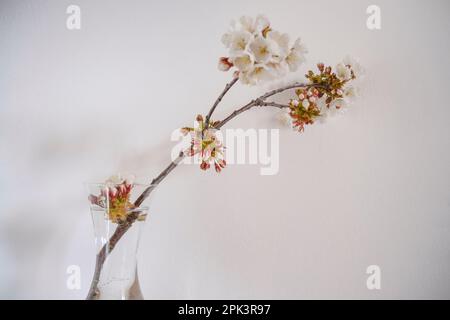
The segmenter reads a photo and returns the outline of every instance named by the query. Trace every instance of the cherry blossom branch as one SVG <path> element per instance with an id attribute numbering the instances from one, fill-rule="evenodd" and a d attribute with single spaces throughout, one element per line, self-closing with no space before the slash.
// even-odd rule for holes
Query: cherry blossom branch
<path id="1" fill-rule="evenodd" d="M 137 207 L 139 207 L 162 180 L 181 162 L 184 157 L 185 157 L 184 152 L 180 152 L 177 158 L 168 165 L 157 177 L 153 179 L 149 187 L 147 187 L 144 191 L 137 199 L 134 204 Z"/>
<path id="2" fill-rule="evenodd" d="M 125 222 L 120 223 L 113 234 L 110 238 L 107 244 L 103 245 L 96 258 L 96 263 L 92 283 L 86 299 L 93 299 L 99 295 L 98 285 L 102 268 L 108 255 L 115 247 L 117 243 L 132 225 L 139 216 L 132 213 L 127 218 Z M 139 207 L 162 180 L 183 160 L 185 156 L 184 152 L 180 152 L 177 158 L 172 161 L 157 177 L 153 179 L 149 187 L 146 188 L 142 194 L 138 197 L 134 203 L 135 207 Z M 225 87 L 214 103 L 207 116 L 206 117 L 206 128 L 208 127 L 211 116 L 225 95 L 238 80 L 239 78 L 235 76 Z"/>
<path id="3" fill-rule="evenodd" d="M 93 278 L 90 289 L 86 298 L 88 300 L 98 297 L 99 293 L 98 289 L 98 285 L 100 278 L 101 271 L 103 267 L 105 261 L 110 252 L 114 249 L 117 243 L 128 230 L 141 213 L 137 210 L 129 214 L 125 222 L 121 222 L 118 226 L 113 234 L 110 238 L 108 242 L 101 249 L 97 255 L 95 268 Z"/>
<path id="4" fill-rule="evenodd" d="M 295 82 L 295 83 L 281 87 L 277 89 L 272 90 L 266 93 L 259 98 L 259 99 L 264 100 L 268 99 L 267 98 L 272 96 L 290 89 L 294 89 L 303 87 L 304 88 L 314 87 L 318 88 L 319 87 L 323 87 L 322 85 L 312 84 L 308 84 L 297 82 Z"/>
<path id="5" fill-rule="evenodd" d="M 197 122 L 201 125 L 196 128 L 184 127 L 184 132 L 190 133 L 192 139 L 190 153 L 180 152 L 176 158 L 160 173 L 134 202 L 134 211 L 126 215 L 126 220 L 117 222 L 117 228 L 106 244 L 102 247 L 97 256 L 94 278 L 87 299 L 97 298 L 99 294 L 98 285 L 101 271 L 106 259 L 121 238 L 138 218 L 141 205 L 158 185 L 181 163 L 184 157 L 199 154 L 203 156 L 200 168 L 206 171 L 212 164 L 218 173 L 226 164 L 223 154 L 223 146 L 214 135 L 214 130 L 218 130 L 240 114 L 255 107 L 271 107 L 281 109 L 289 109 L 293 127 L 301 131 L 330 108 L 339 109 L 345 105 L 345 97 L 356 94 L 354 88 L 344 87 L 348 81 L 356 79 L 361 70 L 352 61 L 347 59 L 336 66 L 336 73 L 332 72 L 331 66 L 325 67 L 323 63 L 318 64 L 319 73 L 315 73 L 311 70 L 305 75 L 310 84 L 295 83 L 269 91 L 234 111 L 221 121 L 215 121 L 210 124 L 212 116 L 222 99 L 238 80 L 244 84 L 254 85 L 296 70 L 301 63 L 305 60 L 306 48 L 298 37 L 291 47 L 285 34 L 275 31 L 266 17 L 259 15 L 254 19 L 250 17 L 241 17 L 238 24 L 234 24 L 230 31 L 223 35 L 222 42 L 229 51 L 229 57 L 220 57 L 218 66 L 220 70 L 225 71 L 235 68 L 233 78 L 225 87 L 216 100 L 207 114 L 204 122 L 201 116 L 197 117 Z M 296 98 L 291 100 L 288 105 L 266 100 L 271 97 L 287 90 L 296 88 Z M 325 95 L 324 108 L 318 108 L 317 100 Z"/>
<path id="6" fill-rule="evenodd" d="M 258 98 L 251 101 L 247 104 L 233 112 L 219 123 L 215 128 L 219 129 L 228 122 L 240 114 L 254 107 L 259 106 L 269 106 L 281 108 L 282 105 L 271 102 L 265 102 L 266 99 L 272 96 L 290 89 L 301 88 L 308 88 L 313 87 L 317 88 L 320 87 L 324 87 L 321 85 L 300 83 L 296 82 L 296 83 L 279 88 L 268 92 Z M 282 108 L 288 107 L 290 106 L 284 105 Z"/>
<path id="7" fill-rule="evenodd" d="M 274 102 L 264 102 L 259 105 L 260 106 L 268 106 L 275 107 L 281 109 L 289 108 L 290 107 L 289 105 L 281 104 Z"/>
<path id="8" fill-rule="evenodd" d="M 139 216 L 139 214 L 132 213 L 127 217 L 126 221 L 120 223 L 109 240 L 101 249 L 97 255 L 95 269 L 92 284 L 86 299 L 91 299 L 96 298 L 99 294 L 98 285 L 102 268 L 107 257 L 115 247 L 117 243 L 128 230 Z M 290 107 L 287 105 L 279 104 L 275 102 L 266 102 L 265 100 L 270 97 L 290 89 L 300 88 L 323 87 L 323 86 L 316 84 L 295 83 L 268 92 L 253 100 L 240 108 L 235 110 L 228 116 L 217 124 L 214 128 L 219 129 L 231 120 L 240 114 L 256 106 L 263 107 L 269 106 L 282 109 Z M 151 193 L 178 165 L 183 160 L 185 156 L 184 152 L 180 152 L 178 156 L 158 175 L 136 200 L 134 204 L 138 208 Z M 209 111 L 207 120 L 209 120 L 212 114 L 222 99 L 232 86 L 237 82 L 238 78 L 236 76 L 231 82 L 227 84 L 225 88 Z"/>
<path id="9" fill-rule="evenodd" d="M 96 263 L 92 283 L 86 299 L 89 300 L 95 298 L 99 295 L 98 285 L 102 268 L 108 255 L 115 247 L 117 243 L 128 230 L 139 216 L 139 211 L 135 211 L 128 215 L 126 221 L 120 223 L 113 234 L 110 238 L 107 244 L 103 245 L 96 258 Z M 137 199 L 134 203 L 135 207 L 139 207 L 143 202 L 163 179 L 180 163 L 185 156 L 183 152 L 180 152 L 177 158 L 168 165 L 157 177 L 153 179 L 151 183 Z"/>

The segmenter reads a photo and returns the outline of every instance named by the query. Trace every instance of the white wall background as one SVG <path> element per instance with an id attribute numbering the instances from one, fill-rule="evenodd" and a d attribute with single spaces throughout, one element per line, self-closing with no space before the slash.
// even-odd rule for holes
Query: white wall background
<path id="1" fill-rule="evenodd" d="M 160 185 L 151 204 L 152 213 L 141 242 L 139 269 L 145 298 L 450 298 L 449 106 L 447 97 L 449 80 L 449 1 L 194 1 L 1 1 L 0 11 L 0 298 L 84 298 L 89 285 L 95 256 L 90 217 L 83 182 L 103 178 L 117 171 L 133 172 L 148 182 L 169 162 L 170 134 L 174 128 L 191 123 L 196 113 L 205 113 L 231 75 L 216 71 L 217 58 L 226 52 L 219 40 L 231 19 L 244 15 L 267 14 L 275 28 L 302 38 L 309 48 L 308 63 L 294 76 L 301 78 L 305 70 L 319 61 L 334 64 L 348 53 L 358 57 L 368 69 L 363 96 L 347 114 L 327 124 L 309 127 L 302 136 L 286 128 L 280 132 L 280 172 L 274 176 L 261 176 L 257 165 L 231 165 L 222 173 L 202 172 L 195 166 L 181 166 Z M 238 128 L 268 128 L 276 126 L 273 109 L 248 112 L 227 126 Z M 267 89 L 236 86 L 216 114 L 221 117 Z M 366 7 L 372 3 L 382 7 L 382 30 L 372 32 L 366 28 Z M 82 291 L 71 291 L 66 288 L 66 268 L 73 263 L 82 266 Z M 366 290 L 366 266 L 377 263 L 382 269 L 382 290 Z M 67 5 L 78 4 L 82 11 L 82 30 L 66 30 Z"/>

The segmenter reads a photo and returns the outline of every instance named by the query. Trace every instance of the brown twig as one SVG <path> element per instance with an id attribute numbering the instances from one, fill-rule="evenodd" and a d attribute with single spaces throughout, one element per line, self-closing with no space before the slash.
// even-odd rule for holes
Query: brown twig
<path id="1" fill-rule="evenodd" d="M 289 105 L 281 104 L 274 102 L 264 102 L 260 104 L 257 106 L 266 107 L 264 106 L 269 106 L 281 109 L 290 108 L 290 106 Z"/>
<path id="2" fill-rule="evenodd" d="M 232 81 L 228 83 L 222 92 L 216 100 L 212 107 L 206 116 L 205 123 L 205 128 L 209 128 L 208 127 L 210 120 L 211 117 L 216 108 L 221 101 L 225 95 L 238 80 L 239 78 L 235 76 Z"/>
<path id="3" fill-rule="evenodd" d="M 266 99 L 272 96 L 290 89 L 305 87 L 321 87 L 323 86 L 312 84 L 308 84 L 300 83 L 296 82 L 296 83 L 279 88 L 268 92 L 258 98 L 251 101 L 247 104 L 240 108 L 235 110 L 231 114 L 221 121 L 216 127 L 218 129 L 234 118 L 238 115 L 256 106 L 271 106 L 275 107 L 275 103 L 271 102 L 265 102 Z"/>
<path id="4" fill-rule="evenodd" d="M 119 224 L 113 234 L 110 238 L 107 244 L 103 245 L 96 258 L 96 263 L 92 283 L 86 299 L 94 299 L 98 298 L 100 293 L 98 289 L 98 285 L 100 278 L 101 271 L 103 267 L 105 261 L 110 252 L 114 249 L 117 243 L 121 238 L 128 230 L 132 225 L 139 215 L 139 211 L 135 211 L 128 215 L 126 221 Z"/>
<path id="5" fill-rule="evenodd" d="M 99 295 L 98 285 L 102 268 L 106 259 L 121 238 L 128 230 L 139 216 L 137 215 L 130 214 L 125 222 L 119 224 L 112 236 L 110 238 L 107 244 L 103 246 L 97 255 L 95 270 L 91 286 L 86 299 L 96 299 Z M 251 101 L 240 108 L 234 111 L 217 125 L 216 128 L 219 129 L 238 115 L 256 106 L 269 106 L 279 108 L 285 108 L 290 106 L 280 104 L 273 102 L 266 102 L 265 100 L 270 97 L 277 94 L 290 89 L 304 87 L 322 87 L 314 84 L 295 83 L 268 92 L 258 98 Z M 184 153 L 180 152 L 177 158 L 172 161 L 157 177 L 153 179 L 149 187 L 147 187 L 134 203 L 136 207 L 139 207 L 151 193 L 168 175 L 185 157 Z M 238 78 L 234 78 L 225 88 L 210 110 L 207 116 L 207 122 L 210 118 L 215 109 L 229 89 L 235 84 Z"/>

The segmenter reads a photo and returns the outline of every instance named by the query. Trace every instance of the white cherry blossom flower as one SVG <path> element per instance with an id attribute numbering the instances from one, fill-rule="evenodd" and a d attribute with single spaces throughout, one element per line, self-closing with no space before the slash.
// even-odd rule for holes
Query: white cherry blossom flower
<path id="1" fill-rule="evenodd" d="M 266 64 L 266 66 L 271 74 L 273 74 L 273 77 L 276 78 L 280 78 L 286 75 L 289 71 L 289 67 L 286 61 L 284 60 L 280 62 L 270 62 Z"/>
<path id="2" fill-rule="evenodd" d="M 253 38 L 252 34 L 248 32 L 244 31 L 236 31 L 231 34 L 230 51 L 233 54 L 238 54 L 243 52 L 246 51 L 248 46 Z"/>
<path id="3" fill-rule="evenodd" d="M 255 85 L 260 83 L 269 81 L 269 80 L 273 79 L 273 73 L 264 65 L 254 65 L 252 69 L 247 72 L 239 74 L 239 79 L 245 84 Z"/>
<path id="4" fill-rule="evenodd" d="M 316 104 L 318 107 L 320 111 L 320 116 L 318 117 L 318 121 L 321 123 L 326 123 L 329 117 L 329 109 L 327 106 L 326 100 L 327 96 L 325 95 L 324 95 L 316 100 Z"/>
<path id="5" fill-rule="evenodd" d="M 284 110 L 280 110 L 277 114 L 276 117 L 279 123 L 284 127 L 292 127 L 292 119 L 290 115 L 289 114 L 289 109 L 282 109 Z"/>
<path id="6" fill-rule="evenodd" d="M 119 184 L 123 182 L 123 178 L 122 178 L 121 174 L 114 174 L 116 175 L 112 175 L 107 179 L 105 184 L 108 185 L 114 185 Z"/>
<path id="7" fill-rule="evenodd" d="M 213 164 L 216 171 L 219 172 L 226 166 L 224 147 L 221 138 L 220 131 L 210 126 L 205 129 L 205 122 L 202 116 L 198 114 L 194 127 L 186 127 L 181 129 L 181 132 L 185 135 L 190 135 L 191 141 L 190 147 L 184 151 L 185 155 L 193 157 L 194 156 L 198 157 L 201 163 L 199 167 L 203 170 L 206 170 L 210 168 L 211 164 Z"/>
<path id="8" fill-rule="evenodd" d="M 289 70 L 293 72 L 297 71 L 300 64 L 301 64 L 306 60 L 305 55 L 308 52 L 305 46 L 302 44 L 300 39 L 297 39 L 294 44 L 286 58 L 286 61 L 289 67 Z"/>
<path id="9" fill-rule="evenodd" d="M 270 22 L 269 21 L 266 17 L 262 15 L 258 15 L 255 20 L 252 17 L 244 16 L 240 18 L 240 22 L 242 26 L 243 29 L 253 34 L 257 34 L 261 32 L 270 26 Z"/>
<path id="10" fill-rule="evenodd" d="M 221 59 L 219 65 L 220 70 L 227 71 L 233 67 L 237 69 L 240 81 L 245 84 L 252 85 L 258 84 L 285 76 L 288 72 L 292 72 L 298 70 L 299 65 L 305 61 L 305 55 L 308 51 L 298 38 L 294 43 L 292 47 L 289 44 L 289 36 L 285 33 L 280 32 L 271 28 L 269 21 L 265 17 L 260 15 L 255 20 L 251 17 L 241 17 L 237 23 L 232 23 L 230 30 L 222 36 L 222 42 L 229 51 L 229 56 Z"/>
<path id="11" fill-rule="evenodd" d="M 346 81 L 351 79 L 351 69 L 346 65 L 342 63 L 338 63 L 335 68 L 336 72 L 336 76 L 341 80 L 342 80 Z"/>
<path id="12" fill-rule="evenodd" d="M 252 68 L 254 64 L 254 60 L 253 56 L 248 53 L 245 53 L 241 55 L 233 58 L 232 57 L 232 61 L 234 65 L 239 71 L 244 72 L 252 69 Z"/>
<path id="13" fill-rule="evenodd" d="M 227 48 L 229 48 L 231 44 L 232 36 L 232 34 L 230 33 L 226 33 L 222 36 L 221 41 L 225 46 Z"/>
<path id="14" fill-rule="evenodd" d="M 281 33 L 277 31 L 270 31 L 268 34 L 268 39 L 275 43 L 273 47 L 274 59 L 278 60 L 278 62 L 280 62 L 286 58 L 289 53 L 290 49 L 289 48 L 289 35 L 285 33 Z"/>
<path id="15" fill-rule="evenodd" d="M 348 55 L 343 59 L 343 60 L 342 64 L 351 66 L 351 70 L 352 70 L 356 78 L 357 79 L 363 76 L 364 76 L 365 71 L 364 69 L 358 60 Z"/>

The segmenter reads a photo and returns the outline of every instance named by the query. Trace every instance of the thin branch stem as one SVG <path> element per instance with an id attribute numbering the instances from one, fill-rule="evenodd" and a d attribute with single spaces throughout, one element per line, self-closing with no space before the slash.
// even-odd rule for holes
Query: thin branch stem
<path id="1" fill-rule="evenodd" d="M 209 128 L 208 127 L 210 120 L 211 117 L 216 108 L 221 101 L 225 95 L 238 80 L 239 79 L 238 77 L 234 77 L 231 82 L 228 83 L 213 105 L 206 116 L 205 123 L 205 128 Z"/>
<path id="2" fill-rule="evenodd" d="M 274 102 L 264 102 L 260 104 L 257 106 L 265 107 L 263 106 L 268 106 L 275 107 L 281 109 L 290 108 L 290 106 L 289 105 L 281 104 Z"/>
<path id="3" fill-rule="evenodd" d="M 305 87 L 323 87 L 318 85 L 312 84 L 308 84 L 297 82 L 295 82 L 295 83 L 281 87 L 277 89 L 272 90 L 266 93 L 259 98 L 262 100 L 266 100 L 267 98 L 272 96 L 290 89 Z"/>
<path id="4" fill-rule="evenodd" d="M 219 123 L 216 127 L 218 129 L 234 118 L 238 115 L 256 106 L 264 106 L 265 100 L 270 97 L 290 89 L 298 88 L 305 87 L 303 88 L 316 87 L 323 87 L 318 85 L 301 83 L 296 82 L 296 83 L 289 85 L 270 91 L 251 101 L 247 104 L 233 112 Z M 275 105 L 270 105 L 273 106 Z"/>
<path id="5" fill-rule="evenodd" d="M 130 214 L 125 222 L 119 224 L 115 231 L 108 241 L 101 249 L 97 255 L 95 270 L 91 287 L 88 294 L 87 299 L 97 298 L 99 294 L 98 285 L 102 268 L 107 257 L 115 247 L 117 243 L 133 224 L 137 218 L 139 214 Z M 268 106 L 282 109 L 290 106 L 281 104 L 273 102 L 265 102 L 267 98 L 290 89 L 305 87 L 323 87 L 315 84 L 294 83 L 268 92 L 253 100 L 233 112 L 219 123 L 216 127 L 218 130 L 231 120 L 240 114 L 254 107 L 259 106 L 263 107 Z M 180 152 L 178 156 L 158 175 L 137 199 L 134 203 L 136 207 L 140 206 L 156 187 L 162 181 L 172 172 L 185 157 L 184 153 Z M 206 118 L 207 123 L 216 108 L 224 96 L 232 86 L 236 83 L 238 78 L 234 78 L 226 86 L 210 110 Z"/>
<path id="6" fill-rule="evenodd" d="M 138 208 L 145 200 L 150 194 L 153 190 L 179 163 L 183 160 L 185 156 L 184 152 L 180 152 L 176 159 L 173 160 L 157 177 L 153 179 L 149 187 L 147 187 L 144 191 L 137 199 L 134 204 Z"/>
<path id="7" fill-rule="evenodd" d="M 221 121 L 220 122 L 215 128 L 219 129 L 223 126 L 229 121 L 238 115 L 250 109 L 255 106 L 260 102 L 263 102 L 256 99 L 249 102 L 249 103 L 238 109 L 232 112 L 231 114 Z"/>

